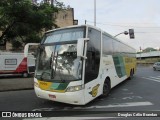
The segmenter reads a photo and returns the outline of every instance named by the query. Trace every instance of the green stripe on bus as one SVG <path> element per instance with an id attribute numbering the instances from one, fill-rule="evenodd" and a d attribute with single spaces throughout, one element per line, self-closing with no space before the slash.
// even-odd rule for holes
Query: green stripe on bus
<path id="1" fill-rule="evenodd" d="M 53 90 L 65 90 L 69 83 L 51 83 L 53 84 L 49 87 L 53 89 L 51 90 L 55 89 Z"/>

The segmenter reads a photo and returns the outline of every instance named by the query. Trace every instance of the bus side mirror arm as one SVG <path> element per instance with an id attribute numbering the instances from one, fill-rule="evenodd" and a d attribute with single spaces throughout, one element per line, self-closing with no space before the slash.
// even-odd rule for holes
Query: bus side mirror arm
<path id="1" fill-rule="evenodd" d="M 24 48 L 24 57 L 28 57 L 29 46 L 34 46 L 35 45 L 36 46 L 40 44 L 38 43 L 27 43 Z"/>
<path id="2" fill-rule="evenodd" d="M 80 38 L 79 40 L 78 38 L 77 47 L 77 57 L 81 57 L 85 59 L 87 59 L 86 55 L 85 57 L 83 52 L 84 51 L 85 43 L 86 42 L 90 41 L 89 40 L 89 38 Z"/>

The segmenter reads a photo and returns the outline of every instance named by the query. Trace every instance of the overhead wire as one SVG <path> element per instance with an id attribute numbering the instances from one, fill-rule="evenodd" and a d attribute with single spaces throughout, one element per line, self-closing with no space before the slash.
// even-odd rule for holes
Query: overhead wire
<path id="1" fill-rule="evenodd" d="M 109 24 L 109 22 L 107 23 L 103 23 L 97 22 L 96 24 L 106 25 L 110 26 L 123 27 L 127 27 L 140 28 L 160 28 L 160 27 L 154 26 L 137 26 L 127 25 L 113 24 Z M 89 21 L 86 22 L 90 23 L 94 23 L 95 22 Z M 142 24 L 150 24 L 148 23 L 141 23 Z M 135 24 L 135 23 L 131 23 L 134 24 Z M 123 22 L 123 24 L 124 24 L 124 23 Z M 137 24 L 138 23 L 136 23 L 136 24 Z M 139 24 L 140 24 L 140 23 L 139 23 Z"/>

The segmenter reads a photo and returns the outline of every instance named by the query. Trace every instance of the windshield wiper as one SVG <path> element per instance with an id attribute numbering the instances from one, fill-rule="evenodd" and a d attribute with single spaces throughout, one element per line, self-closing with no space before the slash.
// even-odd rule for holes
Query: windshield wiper
<path id="1" fill-rule="evenodd" d="M 54 62 L 53 58 L 54 60 L 53 55 L 54 57 L 53 53 L 53 51 L 50 58 L 51 63 L 50 61 L 51 73 L 51 79 L 55 78 L 53 76 L 54 69 L 53 68 Z"/>
<path id="2" fill-rule="evenodd" d="M 55 79 L 54 78 L 56 74 L 57 60 L 57 56 L 54 56 L 56 55 L 52 52 L 51 56 L 50 60 L 51 58 L 51 64 L 50 62 L 51 70 L 51 79 Z M 55 66 L 55 68 L 52 67 Z M 55 60 L 55 65 L 54 63 Z"/>

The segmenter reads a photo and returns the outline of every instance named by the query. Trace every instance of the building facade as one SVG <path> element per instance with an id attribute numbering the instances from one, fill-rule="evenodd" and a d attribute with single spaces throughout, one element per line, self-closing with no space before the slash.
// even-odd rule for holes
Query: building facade
<path id="1" fill-rule="evenodd" d="M 53 17 L 55 18 L 55 22 L 58 27 L 62 27 L 74 25 L 78 25 L 78 20 L 75 20 L 74 17 L 74 9 L 69 7 L 66 9 L 64 9 L 58 12 L 59 13 L 54 13 Z"/>

